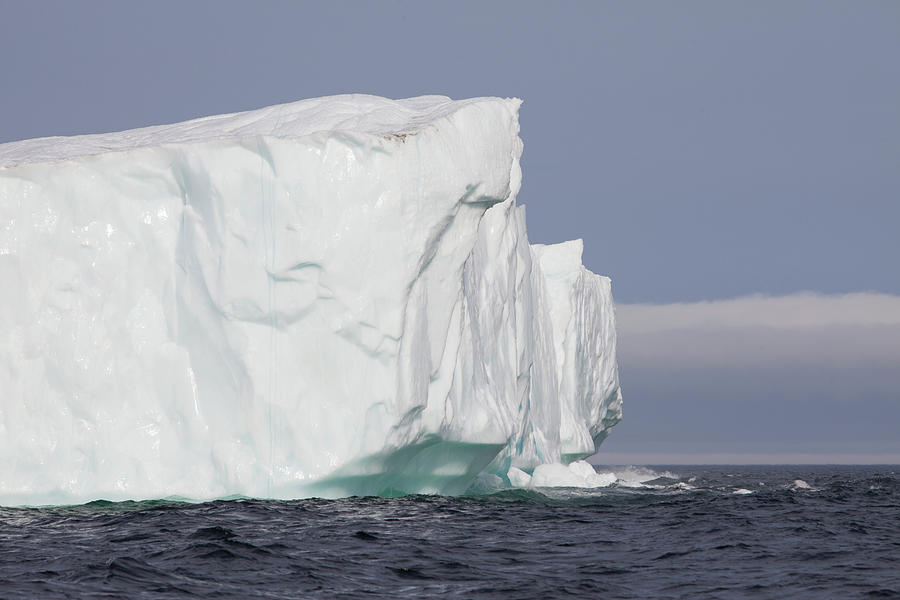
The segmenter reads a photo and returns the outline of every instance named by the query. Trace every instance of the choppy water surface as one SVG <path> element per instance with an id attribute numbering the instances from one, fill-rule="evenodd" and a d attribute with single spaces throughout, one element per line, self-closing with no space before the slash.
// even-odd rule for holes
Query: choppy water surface
<path id="1" fill-rule="evenodd" d="M 649 470 L 616 469 L 619 485 L 595 490 L 550 489 L 539 492 L 517 490 L 464 497 L 355 498 L 339 500 L 268 501 L 245 500 L 190 504 L 162 501 L 134 503 L 96 503 L 75 507 L 34 509 L 0 508 L 0 598 L 102 597 L 259 597 L 266 598 L 438 596 L 515 598 L 588 597 L 619 598 L 851 598 L 900 597 L 900 470 L 896 467 L 797 467 L 672 467 Z"/>

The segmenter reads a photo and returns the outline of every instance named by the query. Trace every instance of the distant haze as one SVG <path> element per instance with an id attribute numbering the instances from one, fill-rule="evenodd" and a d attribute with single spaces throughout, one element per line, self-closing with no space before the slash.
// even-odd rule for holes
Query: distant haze
<path id="1" fill-rule="evenodd" d="M 607 464 L 646 463 L 900 463 L 900 296 L 863 293 L 832 297 L 805 293 L 781 297 L 758 296 L 709 302 L 662 305 L 621 305 L 617 306 L 620 373 L 625 397 L 624 418 L 593 460 Z"/>

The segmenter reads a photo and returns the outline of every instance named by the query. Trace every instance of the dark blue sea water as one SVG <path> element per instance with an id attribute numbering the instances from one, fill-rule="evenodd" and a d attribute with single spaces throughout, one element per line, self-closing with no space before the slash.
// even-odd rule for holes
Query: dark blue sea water
<path id="1" fill-rule="evenodd" d="M 710 467 L 654 467 L 654 472 L 620 470 L 620 485 L 596 490 L 551 489 L 540 492 L 516 490 L 462 497 L 353 498 L 338 500 L 263 501 L 243 500 L 191 504 L 163 501 L 114 503 L 96 502 L 76 507 L 0 509 L 0 598 L 310 598 L 355 597 L 564 598 L 900 598 L 900 467 L 812 467 L 808 466 Z"/>

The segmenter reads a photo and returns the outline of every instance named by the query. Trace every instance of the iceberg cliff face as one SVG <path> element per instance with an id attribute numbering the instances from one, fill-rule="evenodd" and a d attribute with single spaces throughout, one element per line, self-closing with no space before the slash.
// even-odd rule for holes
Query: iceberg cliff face
<path id="1" fill-rule="evenodd" d="M 415 492 L 460 493 L 482 472 L 500 476 L 590 455 L 621 414 L 610 281 L 581 267 L 581 241 L 549 246 L 527 244 L 524 207 L 514 205 L 521 179 L 517 113 L 519 101 L 488 98 L 454 102 L 437 96 L 398 101 L 355 95 L 310 100 L 242 113 L 111 134 L 31 140 L 0 145 L 0 424 L 0 503 L 54 503 L 181 496 L 200 500 L 235 495 L 284 498 Z"/>

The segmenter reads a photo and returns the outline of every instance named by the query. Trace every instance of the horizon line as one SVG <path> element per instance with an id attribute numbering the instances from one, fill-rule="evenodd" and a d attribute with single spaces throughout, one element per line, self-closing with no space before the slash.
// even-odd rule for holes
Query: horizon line
<path id="1" fill-rule="evenodd" d="M 780 465 L 833 466 L 900 466 L 900 454 L 842 454 L 787 453 L 783 454 L 753 453 L 674 453 L 670 454 L 658 453 L 611 453 L 598 453 L 584 460 L 595 466 L 776 466 Z"/>

